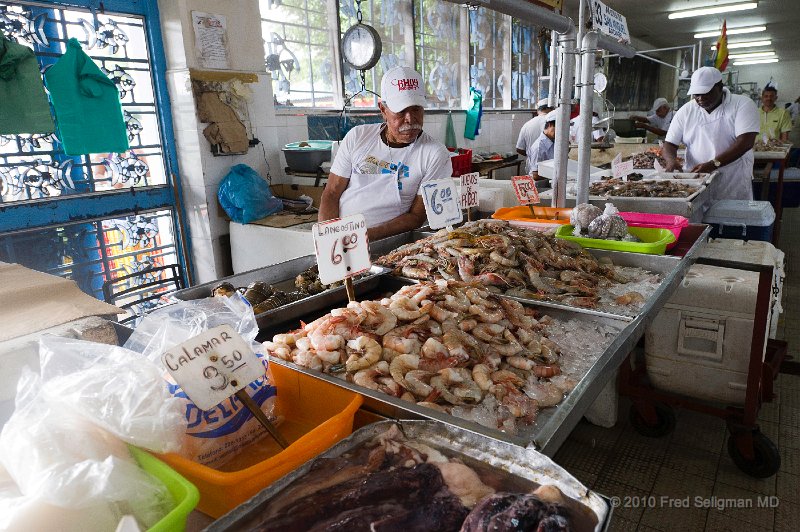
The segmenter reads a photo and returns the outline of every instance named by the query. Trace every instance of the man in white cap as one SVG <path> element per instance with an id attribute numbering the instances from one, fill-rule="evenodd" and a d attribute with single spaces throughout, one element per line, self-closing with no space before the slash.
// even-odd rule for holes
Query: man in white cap
<path id="1" fill-rule="evenodd" d="M 318 219 L 322 221 L 360 213 L 365 216 L 369 239 L 375 240 L 415 229 L 425 223 L 426 215 L 423 200 L 419 194 L 421 185 L 424 181 L 450 178 L 452 174 L 450 154 L 444 145 L 422 131 L 426 101 L 423 81 L 418 71 L 405 67 L 395 67 L 384 73 L 381 85 L 381 100 L 378 105 L 385 123 L 356 126 L 347 133 L 335 156 L 327 184 L 322 195 Z"/>
<path id="2" fill-rule="evenodd" d="M 647 117 L 639 116 L 632 116 L 631 119 L 634 123 L 635 127 L 647 130 L 659 137 L 664 137 L 668 130 L 673 117 L 673 112 L 669 103 L 665 98 L 658 98 L 654 101 L 651 113 Z"/>
<path id="3" fill-rule="evenodd" d="M 547 99 L 541 99 L 537 104 L 537 114 L 523 125 L 520 131 L 516 147 L 517 153 L 527 158 L 527 153 L 539 137 L 544 129 L 545 116 L 554 109 L 548 105 Z M 531 171 L 528 167 L 527 172 Z"/>
<path id="4" fill-rule="evenodd" d="M 527 173 L 535 178 L 539 177 L 538 170 L 538 166 L 540 162 L 554 159 L 554 145 L 555 133 L 556 111 L 551 111 L 545 117 L 545 124 L 542 132 L 532 145 L 527 153 Z"/>
<path id="5" fill-rule="evenodd" d="M 700 67 L 692 76 L 688 93 L 694 98 L 676 112 L 666 136 L 663 151 L 667 164 L 666 171 L 673 171 L 678 167 L 676 158 L 678 146 L 682 143 L 686 145 L 685 171 L 710 173 L 716 170 L 720 173 L 712 184 L 710 193 L 712 201 L 723 199 L 752 199 L 753 146 L 760 127 L 758 111 L 753 101 L 745 96 L 732 94 L 723 84 L 720 71 L 712 67 Z"/>

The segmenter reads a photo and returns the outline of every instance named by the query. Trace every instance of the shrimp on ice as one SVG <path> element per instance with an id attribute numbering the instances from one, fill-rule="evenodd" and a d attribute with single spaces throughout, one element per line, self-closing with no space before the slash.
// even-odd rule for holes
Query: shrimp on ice
<path id="1" fill-rule="evenodd" d="M 353 377 L 353 382 L 358 385 L 373 390 L 378 390 L 380 385 L 377 379 L 381 376 L 389 374 L 389 365 L 386 361 L 381 361 L 370 367 L 357 371 Z"/>
<path id="2" fill-rule="evenodd" d="M 430 306 L 428 305 L 421 307 L 413 300 L 407 297 L 401 297 L 394 300 L 389 306 L 389 308 L 394 315 L 399 319 L 406 321 L 411 321 L 419 318 L 430 311 Z"/>
<path id="3" fill-rule="evenodd" d="M 403 354 L 393 359 L 390 365 L 390 373 L 393 379 L 406 389 L 410 389 L 405 379 L 405 376 L 409 371 L 418 369 L 420 360 L 419 356 L 410 354 Z"/>

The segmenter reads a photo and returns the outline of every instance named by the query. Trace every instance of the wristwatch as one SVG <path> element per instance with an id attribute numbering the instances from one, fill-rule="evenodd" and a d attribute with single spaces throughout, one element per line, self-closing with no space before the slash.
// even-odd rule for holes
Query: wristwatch
<path id="1" fill-rule="evenodd" d="M 722 162 L 717 159 L 714 159 L 711 161 L 715 167 L 716 168 L 718 168 L 722 166 Z"/>

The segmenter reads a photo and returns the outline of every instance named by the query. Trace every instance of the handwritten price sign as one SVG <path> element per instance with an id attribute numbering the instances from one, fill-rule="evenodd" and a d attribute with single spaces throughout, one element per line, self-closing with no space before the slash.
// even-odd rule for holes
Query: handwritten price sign
<path id="1" fill-rule="evenodd" d="M 254 381 L 263 377 L 265 373 L 264 366 L 245 341 L 227 324 L 209 330 L 182 343 L 165 352 L 160 359 L 174 379 L 183 389 L 189 398 L 202 410 L 209 410 Z"/>
<path id="2" fill-rule="evenodd" d="M 535 181 L 532 176 L 527 175 L 525 176 L 516 176 L 512 177 L 512 184 L 520 205 L 540 204 L 540 200 Z"/>
<path id="3" fill-rule="evenodd" d="M 429 225 L 433 229 L 439 229 L 459 223 L 463 221 L 463 215 L 459 203 L 459 197 L 455 189 L 455 184 L 451 178 L 430 181 L 423 184 L 422 189 L 423 198 Z"/>
<path id="4" fill-rule="evenodd" d="M 358 214 L 342 218 L 314 224 L 312 231 L 320 277 L 320 281 L 324 284 L 330 284 L 358 274 L 370 268 L 371 264 L 369 253 L 366 222 L 363 215 Z"/>
<path id="5" fill-rule="evenodd" d="M 617 156 L 613 159 L 612 164 L 612 170 L 614 178 L 620 178 L 624 181 L 627 181 L 627 176 L 634 171 L 633 160 L 624 161 L 623 163 L 621 154 L 617 154 Z"/>
<path id="6" fill-rule="evenodd" d="M 461 208 L 469 208 L 479 206 L 478 192 L 479 184 L 479 172 L 472 172 L 474 173 L 463 174 L 460 176 L 461 198 Z"/>

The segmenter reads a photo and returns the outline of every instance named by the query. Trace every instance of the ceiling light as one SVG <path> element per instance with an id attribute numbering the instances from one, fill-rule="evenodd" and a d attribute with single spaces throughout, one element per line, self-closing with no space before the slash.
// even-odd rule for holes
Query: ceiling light
<path id="1" fill-rule="evenodd" d="M 752 33 L 761 32 L 766 30 L 766 26 L 753 26 L 751 27 L 731 28 L 727 28 L 726 33 L 730 35 Z M 700 39 L 712 37 L 716 37 L 721 35 L 721 28 L 716 30 L 700 33 L 695 34 L 694 37 L 696 39 Z"/>
<path id="2" fill-rule="evenodd" d="M 746 2 L 744 3 L 737 3 L 705 7 L 674 12 L 668 15 L 668 19 L 677 19 L 730 12 L 748 10 L 757 8 L 757 2 Z"/>
<path id="3" fill-rule="evenodd" d="M 743 60 L 733 62 L 734 66 L 751 65 L 771 63 L 776 63 L 780 60 L 777 58 L 764 58 L 766 59 Z"/>
<path id="4" fill-rule="evenodd" d="M 771 40 L 763 40 L 761 41 L 753 41 L 743 42 L 727 43 L 727 49 L 748 48 L 766 46 L 772 45 Z M 711 45 L 711 50 L 716 49 L 716 45 Z"/>
<path id="5" fill-rule="evenodd" d="M 760 57 L 767 57 L 776 55 L 774 51 L 766 51 L 762 52 L 758 52 L 737 54 L 729 54 L 729 59 L 746 59 Z"/>

